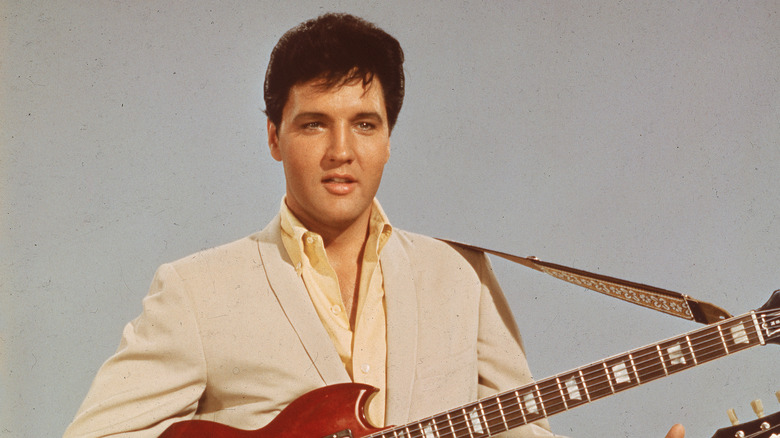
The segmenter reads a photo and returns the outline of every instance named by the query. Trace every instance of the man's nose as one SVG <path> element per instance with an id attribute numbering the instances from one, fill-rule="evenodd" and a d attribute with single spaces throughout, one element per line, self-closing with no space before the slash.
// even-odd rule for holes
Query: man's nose
<path id="1" fill-rule="evenodd" d="M 351 161 L 354 157 L 354 137 L 350 127 L 346 124 L 339 124 L 331 133 L 330 144 L 328 150 L 328 159 L 332 161 Z"/>

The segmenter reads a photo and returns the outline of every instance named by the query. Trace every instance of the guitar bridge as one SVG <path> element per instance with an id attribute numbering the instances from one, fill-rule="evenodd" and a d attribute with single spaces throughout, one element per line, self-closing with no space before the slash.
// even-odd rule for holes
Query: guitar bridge
<path id="1" fill-rule="evenodd" d="M 349 429 L 345 429 L 345 430 L 340 431 L 333 434 L 329 434 L 329 435 L 322 437 L 325 438 L 353 438 L 353 436 L 350 430 Z"/>

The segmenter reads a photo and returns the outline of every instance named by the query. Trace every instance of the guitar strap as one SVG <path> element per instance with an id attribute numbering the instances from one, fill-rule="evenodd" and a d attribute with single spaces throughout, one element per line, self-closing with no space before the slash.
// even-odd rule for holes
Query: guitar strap
<path id="1" fill-rule="evenodd" d="M 485 252 L 545 273 L 554 277 L 591 290 L 635 304 L 671 315 L 705 324 L 709 324 L 721 321 L 732 316 L 729 312 L 710 303 L 694 299 L 687 295 L 655 287 L 576 269 L 539 260 L 535 257 L 521 257 L 489 249 L 444 239 L 438 239 L 444 242 L 460 247 Z"/>

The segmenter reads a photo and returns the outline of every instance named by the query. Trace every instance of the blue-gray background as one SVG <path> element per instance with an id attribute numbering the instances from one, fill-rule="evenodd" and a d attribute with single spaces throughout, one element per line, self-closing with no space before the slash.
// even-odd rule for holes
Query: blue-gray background
<path id="1" fill-rule="evenodd" d="M 262 2 L 2 1 L 0 15 L 0 176 L 1 215 L 0 266 L 0 437 L 58 436 L 75 413 L 99 365 L 116 349 L 122 326 L 137 315 L 156 266 L 195 251 L 239 238 L 263 227 L 277 210 L 284 189 L 281 168 L 266 152 L 261 83 L 271 47 L 287 28 L 325 11 L 349 11 L 379 24 L 399 39 L 407 52 L 407 98 L 392 140 L 392 156 L 379 197 L 395 226 L 436 236 L 451 238 L 679 291 L 741 313 L 759 306 L 780 283 L 780 1 L 730 1 L 382 2 Z M 743 419 L 752 418 L 747 402 L 762 397 L 768 411 L 777 411 L 779 349 L 774 346 L 750 350 L 551 418 L 556 431 L 574 436 L 661 437 L 674 421 L 687 424 L 690 437 L 708 437 L 727 422 L 724 410 L 735 406 Z M 541 378 L 698 327 L 694 324 L 604 297 L 528 269 L 496 260 L 495 266 L 519 323 L 535 374 Z"/>

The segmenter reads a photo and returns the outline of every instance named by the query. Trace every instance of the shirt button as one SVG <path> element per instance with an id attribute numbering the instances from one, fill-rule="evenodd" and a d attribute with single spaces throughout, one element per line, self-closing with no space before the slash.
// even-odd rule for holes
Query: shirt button
<path id="1" fill-rule="evenodd" d="M 338 305 L 335 305 L 331 306 L 331 311 L 334 315 L 338 315 L 341 311 L 341 307 Z"/>
<path id="2" fill-rule="evenodd" d="M 370 370 L 370 365 L 368 364 L 363 364 L 360 369 L 364 374 L 368 374 Z"/>
<path id="3" fill-rule="evenodd" d="M 306 242 L 309 244 L 313 244 L 314 242 L 314 238 L 311 236 L 307 236 L 306 238 Z"/>

